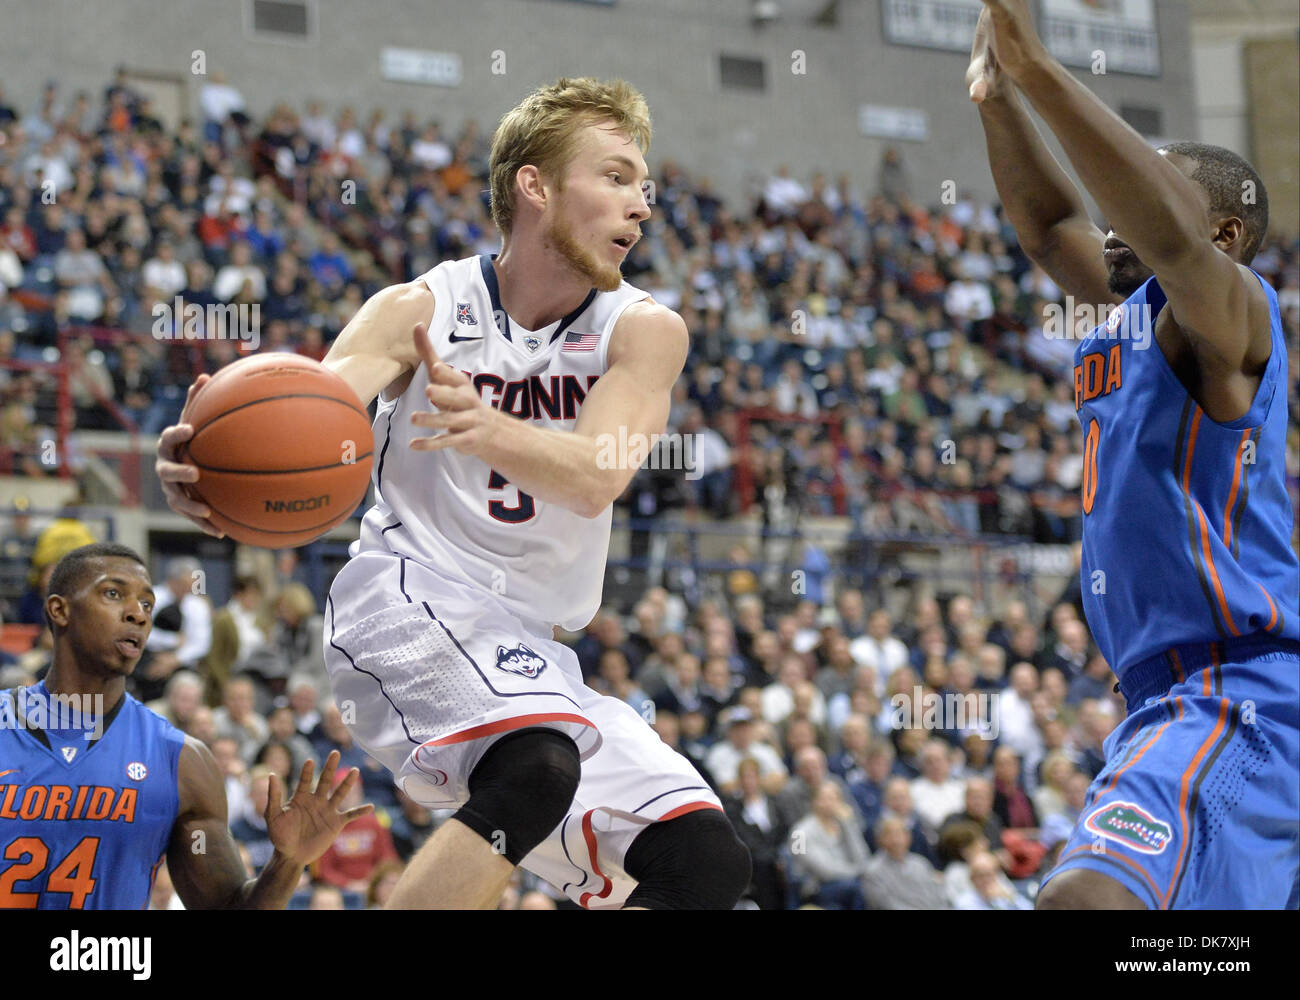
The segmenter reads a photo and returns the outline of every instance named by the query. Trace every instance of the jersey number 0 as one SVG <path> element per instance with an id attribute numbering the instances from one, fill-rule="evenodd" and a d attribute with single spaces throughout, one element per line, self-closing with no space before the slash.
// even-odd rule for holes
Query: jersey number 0
<path id="1" fill-rule="evenodd" d="M 1096 418 L 1092 418 L 1085 439 L 1082 490 L 1082 507 L 1085 515 L 1090 514 L 1093 508 L 1096 494 L 1098 468 L 1097 455 L 1099 439 L 1099 424 Z"/>

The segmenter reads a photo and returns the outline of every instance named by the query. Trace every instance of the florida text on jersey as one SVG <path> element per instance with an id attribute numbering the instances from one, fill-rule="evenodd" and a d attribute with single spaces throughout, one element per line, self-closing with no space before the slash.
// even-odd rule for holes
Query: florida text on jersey
<path id="1" fill-rule="evenodd" d="M 178 811 L 178 766 L 185 735 L 126 693 L 102 721 L 97 739 L 92 731 L 48 730 L 38 725 L 31 708 L 32 698 L 47 698 L 43 684 L 30 688 L 0 692 L 0 712 L 8 723 L 0 728 L 0 908 L 79 909 L 141 909 L 147 905 L 155 872 L 167 848 Z"/>
<path id="2" fill-rule="evenodd" d="M 1300 639 L 1300 564 L 1290 545 L 1294 512 L 1286 488 L 1284 460 L 1287 428 L 1287 351 L 1276 293 L 1261 277 L 1270 308 L 1272 352 L 1249 410 L 1238 419 L 1223 423 L 1210 419 L 1181 384 L 1151 333 L 1167 299 L 1153 276 L 1076 348 L 1074 375 L 1075 400 L 1084 440 L 1082 588 L 1088 622 L 1104 657 L 1121 680 L 1127 667 L 1180 644 L 1229 640 L 1257 633 L 1285 642 Z M 1144 323 L 1142 337 L 1129 326 Z"/>

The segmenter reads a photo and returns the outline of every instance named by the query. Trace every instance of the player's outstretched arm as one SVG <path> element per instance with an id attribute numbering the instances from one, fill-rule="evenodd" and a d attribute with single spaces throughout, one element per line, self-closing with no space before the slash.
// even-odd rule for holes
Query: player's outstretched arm
<path id="1" fill-rule="evenodd" d="M 966 82 L 970 98 L 977 106 L 985 136 L 989 163 L 1000 201 L 1026 255 L 1039 264 L 1059 287 L 1082 302 L 1094 303 L 1123 300 L 1107 290 L 1107 276 L 1102 254 L 1105 234 L 1091 221 L 1080 193 L 1046 145 L 1020 99 L 1013 82 L 1003 74 L 991 45 L 990 10 L 984 9 L 978 20 Z"/>
<path id="2" fill-rule="evenodd" d="M 1197 186 L 1082 84 L 1049 53 L 1033 27 L 1026 0 L 983 0 L 990 17 L 993 45 L 1000 68 L 1013 79 L 1057 137 L 1086 189 L 1091 193 L 1112 228 L 1154 272 L 1182 331 L 1196 340 L 1202 364 L 1210 354 L 1217 370 L 1238 371 L 1260 368 L 1271 352 L 1268 321 L 1249 323 L 1249 304 L 1263 302 L 1264 292 L 1252 275 L 1215 245 L 1214 239 L 1239 238 L 1244 225 L 1238 218 L 1224 224 L 1235 231 L 1210 233 L 1207 203 Z M 1267 317 L 1267 310 L 1256 309 L 1256 316 Z"/>
<path id="3" fill-rule="evenodd" d="M 683 369 L 690 337 L 679 315 L 649 300 L 628 305 L 610 339 L 607 371 L 589 391 L 572 432 L 542 429 L 487 406 L 466 376 L 436 358 L 421 325 L 412 337 L 431 375 L 427 395 L 435 409 L 412 415 L 414 425 L 443 433 L 435 437 L 412 439 L 411 448 L 431 451 L 449 447 L 481 459 L 513 485 L 537 500 L 557 504 L 591 519 L 599 515 L 623 492 L 649 451 L 643 448 L 630 462 L 620 449 L 630 452 L 664 431 L 671 403 L 671 388 Z"/>
<path id="4" fill-rule="evenodd" d="M 324 365 L 344 379 L 358 396 L 364 406 L 368 406 L 383 389 L 414 370 L 421 360 L 411 341 L 410 331 L 418 323 L 429 323 L 433 317 L 435 302 L 433 294 L 424 282 L 419 280 L 386 287 L 367 300 L 341 332 L 323 361 Z"/>
<path id="5" fill-rule="evenodd" d="M 180 807 L 168 850 L 168 869 L 178 894 L 187 909 L 284 909 L 295 889 L 304 867 L 322 855 L 345 824 L 373 809 L 369 803 L 343 812 L 338 808 L 360 777 L 355 767 L 333 791 L 324 777 L 313 792 L 311 782 L 314 765 L 310 760 L 304 765 L 294 795 L 287 806 L 283 806 L 279 776 L 272 776 L 265 819 L 275 851 L 257 879 L 247 879 L 243 863 L 228 828 L 224 781 L 214 757 L 203 743 L 189 736 L 182 751 L 179 766 Z M 323 774 L 331 774 L 339 761 L 337 750 L 327 760 Z"/>

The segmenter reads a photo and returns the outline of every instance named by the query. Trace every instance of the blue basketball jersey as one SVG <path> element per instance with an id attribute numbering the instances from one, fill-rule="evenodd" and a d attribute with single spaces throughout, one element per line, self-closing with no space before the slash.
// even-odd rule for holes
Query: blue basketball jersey
<path id="1" fill-rule="evenodd" d="M 98 739 L 86 729 L 47 729 L 45 721 L 54 719 L 44 685 L 0 693 L 0 881 L 0 908 L 77 909 L 141 909 L 147 905 L 156 868 L 164 855 L 178 811 L 178 766 L 185 735 L 128 694 L 106 718 Z"/>
<path id="2" fill-rule="evenodd" d="M 1184 389 L 1154 338 L 1155 320 L 1167 299 L 1153 276 L 1078 345 L 1073 373 L 1076 407 L 1084 437 L 1082 588 L 1087 620 L 1102 654 L 1122 681 L 1126 668 L 1180 644 L 1218 641 L 1259 633 L 1285 640 L 1300 639 L 1300 564 L 1290 545 L 1294 512 L 1286 487 L 1284 458 L 1287 427 L 1287 353 L 1276 292 L 1257 274 L 1269 301 L 1272 352 L 1248 413 L 1233 422 L 1219 423 L 1208 417 Z"/>

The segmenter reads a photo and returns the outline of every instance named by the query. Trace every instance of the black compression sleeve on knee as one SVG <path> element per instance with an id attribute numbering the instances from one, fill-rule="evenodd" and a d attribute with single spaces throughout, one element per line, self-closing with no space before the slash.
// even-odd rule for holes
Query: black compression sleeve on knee
<path id="1" fill-rule="evenodd" d="M 571 738 L 557 730 L 533 727 L 512 732 L 491 745 L 467 779 L 471 797 L 453 817 L 489 842 L 515 866 L 551 833 L 566 815 L 577 788 L 581 769 L 577 746 Z"/>
<path id="2" fill-rule="evenodd" d="M 733 909 L 749 885 L 752 873 L 748 849 L 739 841 L 727 817 L 717 809 L 700 809 L 664 822 L 656 822 L 640 833 L 627 851 L 623 868 L 640 883 L 627 900 L 626 905 L 656 909 Z"/>

